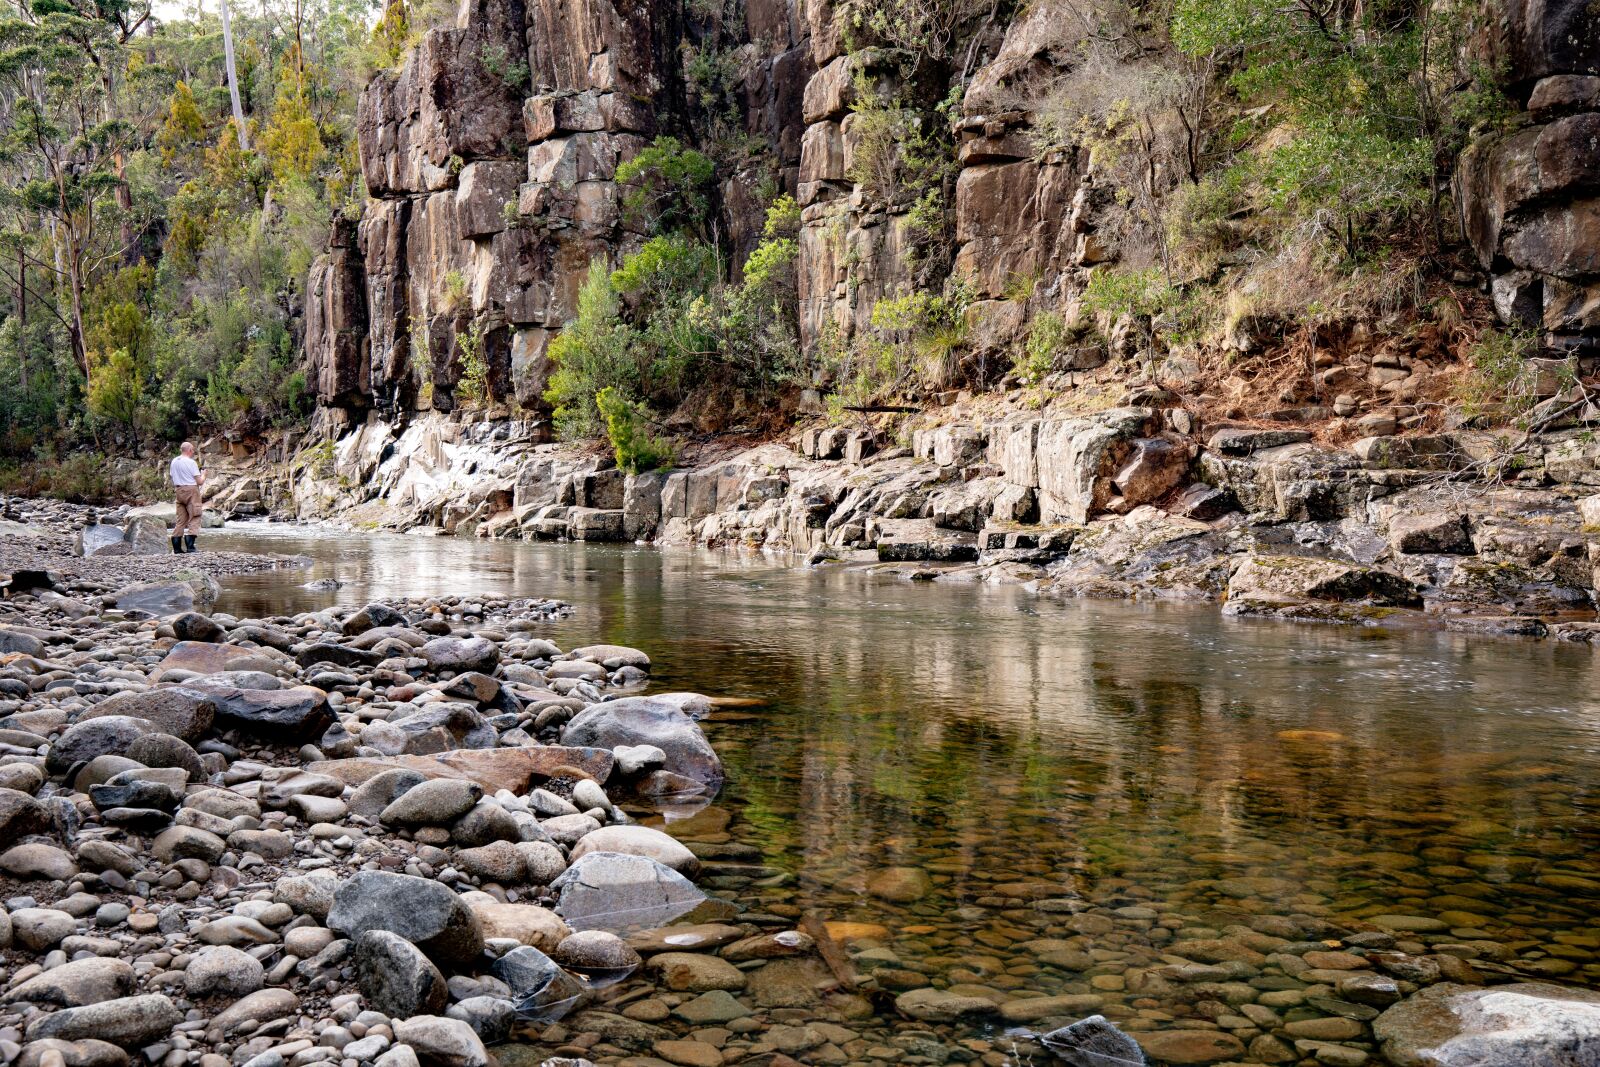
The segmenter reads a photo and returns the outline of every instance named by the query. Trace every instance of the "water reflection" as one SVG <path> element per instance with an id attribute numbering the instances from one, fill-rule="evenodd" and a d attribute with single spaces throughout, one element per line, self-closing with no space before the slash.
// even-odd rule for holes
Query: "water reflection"
<path id="1" fill-rule="evenodd" d="M 1427 633 L 1364 631 L 1225 619 L 1209 606 L 1058 602 L 1013 589 L 913 584 L 857 571 L 802 572 L 784 561 L 729 554 L 478 542 L 266 528 L 222 533 L 217 546 L 305 552 L 318 562 L 313 573 L 253 575 L 231 581 L 221 607 L 238 615 L 300 611 L 383 596 L 484 591 L 565 597 L 579 610 L 548 629 L 558 643 L 608 641 L 647 649 L 661 687 L 761 699 L 761 707 L 716 711 L 705 725 L 730 774 L 714 807 L 669 828 L 684 839 L 757 845 L 766 869 L 754 875 L 708 864 L 713 890 L 757 909 L 887 926 L 897 968 L 914 976 L 973 974 L 991 986 L 1026 980 L 1033 988 L 1131 998 L 1111 980 L 1086 983 L 1082 968 L 1038 966 L 1037 939 L 1074 935 L 1073 913 L 1085 905 L 1147 906 L 1162 919 L 1118 951 L 1130 967 L 1178 928 L 1275 913 L 1378 920 L 1411 935 L 1477 947 L 1461 953 L 1569 981 L 1600 981 L 1600 870 L 1594 860 L 1600 715 L 1594 656 L 1585 648 Z M 895 866 L 926 872 L 928 891 L 867 892 L 871 873 Z M 345 579 L 333 593 L 298 588 L 310 576 Z M 973 961 L 952 948 L 964 943 L 995 954 Z"/>

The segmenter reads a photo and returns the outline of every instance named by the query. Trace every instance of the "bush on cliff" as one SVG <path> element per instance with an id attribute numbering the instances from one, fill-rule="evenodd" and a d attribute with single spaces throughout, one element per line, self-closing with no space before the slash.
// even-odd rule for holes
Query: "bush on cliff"
<path id="1" fill-rule="evenodd" d="M 599 392 L 595 398 L 597 408 L 605 420 L 607 437 L 611 445 L 619 468 L 631 474 L 671 465 L 677 451 L 670 441 L 649 432 L 650 415 L 642 406 L 622 397 L 614 388 L 608 387 Z"/>
<path id="2" fill-rule="evenodd" d="M 548 355 L 556 368 L 544 397 L 554 410 L 557 433 L 565 439 L 592 438 L 603 430 L 599 395 L 610 390 L 613 405 L 626 402 L 646 417 L 649 410 L 672 412 L 684 407 L 718 410 L 726 417 L 740 398 L 770 409 L 773 394 L 799 374 L 799 350 L 793 325 L 797 312 L 798 210 L 792 198 L 782 196 L 769 209 L 762 240 L 747 259 L 740 282 L 724 281 L 716 249 L 684 229 L 652 238 L 611 272 L 599 258 L 592 263 L 579 295 L 578 314 L 552 343 Z"/>

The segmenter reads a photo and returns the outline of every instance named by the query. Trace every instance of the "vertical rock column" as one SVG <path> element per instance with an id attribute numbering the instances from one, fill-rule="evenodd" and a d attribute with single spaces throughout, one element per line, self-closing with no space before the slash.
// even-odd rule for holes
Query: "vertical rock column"
<path id="1" fill-rule="evenodd" d="M 1474 142 L 1461 157 L 1457 180 L 1464 227 L 1482 268 L 1488 272 L 1496 312 L 1502 320 L 1539 329 L 1546 349 L 1588 356 L 1600 356 L 1600 9 L 1587 0 L 1505 0 L 1496 48 L 1509 70 L 1511 92 L 1525 107 L 1509 128 Z"/>

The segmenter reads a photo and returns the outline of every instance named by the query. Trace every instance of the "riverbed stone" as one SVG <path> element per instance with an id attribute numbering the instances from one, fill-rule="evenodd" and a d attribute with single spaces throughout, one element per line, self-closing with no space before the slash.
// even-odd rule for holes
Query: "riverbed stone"
<path id="1" fill-rule="evenodd" d="M 379 820 L 389 825 L 406 826 L 446 825 L 472 809 L 483 796 L 483 789 L 475 783 L 457 779 L 435 779 L 419 783 L 404 791 L 380 813 Z"/>
<path id="2" fill-rule="evenodd" d="M 281 660 L 262 650 L 231 644 L 218 644 L 194 641 L 181 641 L 170 648 L 157 666 L 158 673 L 170 670 L 188 672 L 198 675 L 211 675 L 234 671 L 258 671 L 274 675 L 280 667 Z"/>
<path id="3" fill-rule="evenodd" d="M 455 892 L 440 883 L 422 878 L 380 871 L 361 871 L 339 884 L 326 925 L 347 937 L 356 938 L 369 930 L 385 930 L 398 935 L 421 949 L 429 958 L 447 967 L 467 966 L 483 951 L 483 936 L 477 920 Z"/>
<path id="4" fill-rule="evenodd" d="M 656 829 L 635 825 L 612 825 L 598 828 L 583 835 L 572 849 L 571 859 L 575 861 L 592 852 L 620 853 L 648 857 L 692 879 L 699 871 L 700 863 L 695 854 L 674 838 Z"/>
<path id="5" fill-rule="evenodd" d="M 1373 1032 L 1388 1060 L 1399 1067 L 1528 1067 L 1533 1064 L 1581 1064 L 1600 1047 L 1600 992 L 1540 983 L 1517 983 L 1485 989 L 1446 983 L 1428 987 L 1384 1012 L 1373 1024 Z"/>
<path id="6" fill-rule="evenodd" d="M 387 930 L 369 929 L 355 940 L 353 951 L 358 983 L 367 1002 L 372 1008 L 394 1018 L 440 1014 L 448 1004 L 449 996 L 444 977 L 424 953 L 404 938 Z"/>
<path id="7" fill-rule="evenodd" d="M 666 987 L 675 991 L 697 993 L 713 990 L 737 991 L 745 988 L 747 980 L 743 972 L 722 958 L 698 953 L 668 952 L 651 956 L 646 967 L 659 978 Z"/>
<path id="8" fill-rule="evenodd" d="M 524 945 L 513 949 L 495 961 L 490 968 L 490 973 L 509 988 L 518 1013 L 525 1017 L 537 1017 L 560 1011 L 574 1003 L 583 991 L 583 986 L 545 953 L 532 946 Z"/>
<path id="9" fill-rule="evenodd" d="M 52 774 L 63 774 L 75 763 L 92 760 L 99 756 L 123 753 L 135 739 L 147 734 L 161 732 L 149 721 L 131 716 L 110 715 L 89 719 L 72 725 L 53 742 L 46 760 L 46 767 Z"/>
<path id="10" fill-rule="evenodd" d="M 138 1048 L 166 1036 L 173 1027 L 182 1020 L 182 1014 L 169 998 L 160 994 L 146 994 L 99 1002 L 95 1004 L 61 1010 L 37 1019 L 28 1025 L 26 1036 L 29 1041 L 47 1038 L 74 1040 L 89 1038 L 108 1042 L 126 1048 Z"/>
<path id="11" fill-rule="evenodd" d="M 1143 1067 L 1145 1060 L 1143 1051 L 1136 1041 L 1101 1015 L 1092 1015 L 1043 1035 L 1039 1039 L 1066 1067 Z"/>
<path id="12" fill-rule="evenodd" d="M 288 904 L 294 909 L 319 921 L 325 921 L 332 907 L 339 884 L 335 875 L 330 871 L 316 871 L 303 875 L 280 878 L 274 888 L 273 900 Z"/>
<path id="13" fill-rule="evenodd" d="M 20 840 L 25 837 L 45 832 L 51 822 L 42 805 L 28 792 L 10 788 L 0 788 L 0 842 Z"/>
<path id="14" fill-rule="evenodd" d="M 875 871 L 868 877 L 867 890 L 871 895 L 896 903 L 910 903 L 920 899 L 928 893 L 932 887 L 931 879 L 924 870 L 914 867 L 891 867 Z"/>
<path id="15" fill-rule="evenodd" d="M 174 736 L 189 742 L 204 737 L 210 729 L 216 716 L 217 706 L 204 692 L 182 686 L 159 686 L 142 692 L 117 694 L 100 703 L 84 715 L 82 722 L 109 716 L 126 716 L 150 722 L 157 732 Z"/>
<path id="16" fill-rule="evenodd" d="M 575 929 L 601 929 L 616 932 L 632 927 L 661 925 L 693 909 L 705 900 L 705 894 L 684 876 L 647 857 L 597 852 L 581 857 L 550 885 L 557 894 L 556 911 Z"/>
<path id="17" fill-rule="evenodd" d="M 903 1015 L 923 1022 L 942 1023 L 951 1023 L 965 1016 L 981 1015 L 993 1012 L 996 1006 L 993 1000 L 985 997 L 962 995 L 951 991 L 928 988 L 921 988 L 902 994 L 895 999 L 895 1006 Z"/>
<path id="18" fill-rule="evenodd" d="M 439 637 L 427 642 L 419 652 L 431 671 L 451 671 L 456 673 L 473 672 L 493 674 L 499 663 L 500 653 L 498 646 L 484 638 Z"/>
<path id="19" fill-rule="evenodd" d="M 24 1002 L 61 1007 L 79 1007 L 124 997 L 131 992 L 134 982 L 134 971 L 129 963 L 115 958 L 93 957 L 64 963 L 25 981 L 8 992 L 0 999 L 7 1003 Z"/>
<path id="20" fill-rule="evenodd" d="M 471 1026 L 460 1020 L 431 1015 L 420 1015 L 408 1019 L 396 1021 L 393 1026 L 396 1040 L 412 1048 L 423 1061 L 443 1067 L 487 1067 L 490 1061 L 483 1043 Z"/>
<path id="21" fill-rule="evenodd" d="M 239 997 L 258 991 L 264 982 L 264 969 L 262 963 L 248 953 L 232 946 L 218 945 L 204 949 L 195 955 L 185 970 L 185 989 L 192 997 L 202 997 L 215 994 Z"/>
<path id="22" fill-rule="evenodd" d="M 1137 1033 L 1132 1035 L 1147 1055 L 1156 1061 L 1175 1065 L 1212 1064 L 1237 1059 L 1245 1053 L 1244 1043 L 1232 1034 L 1208 1030 L 1171 1029 Z"/>
<path id="23" fill-rule="evenodd" d="M 215 703 L 218 724 L 225 728 L 275 736 L 305 737 L 324 732 L 335 719 L 324 690 L 308 685 L 269 689 L 248 689 L 201 680 L 188 683 L 189 688 L 204 694 Z"/>
<path id="24" fill-rule="evenodd" d="M 224 1034 L 230 1034 L 248 1022 L 264 1023 L 286 1017 L 298 1011 L 300 1004 L 299 997 L 290 990 L 281 988 L 266 988 L 241 998 L 215 1016 L 211 1023 L 211 1030 Z"/>
<path id="25" fill-rule="evenodd" d="M 66 881 L 78 873 L 77 865 L 70 853 L 58 847 L 43 843 L 33 842 L 17 845 L 0 854 L 0 870 L 22 879 L 38 879 Z"/>
<path id="26" fill-rule="evenodd" d="M 572 932 L 571 928 L 555 911 L 533 904 L 501 902 L 485 892 L 461 893 L 462 900 L 476 918 L 485 939 L 509 939 L 550 952 Z"/>
<path id="27" fill-rule="evenodd" d="M 37 953 L 41 953 L 53 947 L 76 930 L 77 920 L 69 913 L 56 908 L 22 907 L 10 913 L 12 941 L 17 945 Z"/>
<path id="28" fill-rule="evenodd" d="M 696 723 L 678 708 L 669 703 L 644 697 L 629 697 L 590 706 L 569 721 L 562 733 L 562 744 L 611 749 L 621 746 L 649 745 L 661 750 L 665 756 L 664 770 L 692 779 L 709 789 L 719 786 L 724 776 L 721 762 Z"/>

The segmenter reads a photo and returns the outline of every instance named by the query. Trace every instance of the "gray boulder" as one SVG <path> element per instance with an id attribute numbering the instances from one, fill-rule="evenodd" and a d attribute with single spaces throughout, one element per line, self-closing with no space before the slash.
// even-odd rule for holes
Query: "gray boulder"
<path id="1" fill-rule="evenodd" d="M 38 638 L 26 633 L 6 628 L 0 628 L 0 655 L 16 653 L 36 657 L 43 654 L 44 644 Z"/>
<path id="2" fill-rule="evenodd" d="M 1142 1067 L 1146 1062 L 1144 1054 L 1137 1042 L 1101 1015 L 1092 1015 L 1077 1022 L 1042 1035 L 1039 1039 L 1057 1058 L 1070 1067 L 1123 1067 Z"/>
<path id="3" fill-rule="evenodd" d="M 439 637 L 429 641 L 421 648 L 421 655 L 426 661 L 429 669 L 435 672 L 446 671 L 461 673 L 474 671 L 492 675 L 499 663 L 500 653 L 497 644 L 484 638 Z"/>
<path id="4" fill-rule="evenodd" d="M 335 892 L 333 906 L 326 917 L 329 928 L 354 940 L 371 929 L 393 932 L 413 944 L 441 966 L 452 967 L 469 965 L 483 950 L 483 937 L 475 916 L 452 890 L 437 882 L 417 877 L 378 871 L 362 871 L 345 880 Z"/>
<path id="5" fill-rule="evenodd" d="M 49 1038 L 68 1040 L 92 1039 L 108 1042 L 124 1048 L 140 1048 L 165 1037 L 184 1015 L 168 997 L 157 993 L 104 1001 L 91 1005 L 67 1009 L 37 1018 L 27 1027 L 26 1038 L 29 1042 Z"/>
<path id="6" fill-rule="evenodd" d="M 167 734 L 155 733 L 137 738 L 126 750 L 127 757 L 148 768 L 166 768 L 183 769 L 191 783 L 203 780 L 207 773 L 199 755 L 192 746 L 179 738 Z"/>
<path id="7" fill-rule="evenodd" d="M 198 612 L 185 612 L 172 619 L 171 624 L 178 640 L 182 641 L 221 642 L 227 634 L 224 628 L 209 616 Z"/>
<path id="8" fill-rule="evenodd" d="M 516 1008 L 512 1002 L 496 996 L 481 995 L 466 998 L 450 1006 L 446 1013 L 447 1017 L 467 1023 L 486 1044 L 500 1044 L 508 1039 L 517 1018 Z"/>
<path id="9" fill-rule="evenodd" d="M 633 697 L 591 705 L 567 723 L 562 735 L 562 744 L 613 749 L 619 746 L 650 745 L 664 753 L 664 770 L 696 781 L 711 790 L 721 785 L 724 775 L 721 761 L 696 723 L 675 705 L 645 697 Z"/>
<path id="10" fill-rule="evenodd" d="M 155 726 L 157 731 L 189 741 L 199 740 L 210 730 L 217 712 L 217 705 L 206 692 L 182 686 L 159 686 L 145 691 L 116 694 L 96 705 L 84 715 L 83 721 L 110 716 L 126 716 L 145 720 Z"/>
<path id="11" fill-rule="evenodd" d="M 378 627 L 398 626 L 403 627 L 408 623 L 404 615 L 385 605 L 378 603 L 368 605 L 345 621 L 340 629 L 345 636 L 355 636 Z"/>
<path id="12" fill-rule="evenodd" d="M 93 957 L 64 963 L 24 982 L 1 998 L 8 1003 L 22 1002 L 63 1007 L 79 1007 L 124 997 L 133 990 L 134 974 L 131 964 L 114 958 Z"/>
<path id="13" fill-rule="evenodd" d="M 356 939 L 353 952 L 359 986 L 370 1007 L 393 1018 L 406 1018 L 422 1014 L 438 1014 L 448 1004 L 449 994 L 444 976 L 418 948 L 396 934 L 386 930 L 370 929 Z"/>
<path id="14" fill-rule="evenodd" d="M 350 797 L 348 804 L 351 812 L 371 821 L 377 821 L 384 810 L 407 791 L 427 780 L 420 772 L 404 768 L 395 768 L 379 773 L 357 788 Z"/>
<path id="15" fill-rule="evenodd" d="M 550 885 L 557 894 L 556 912 L 575 930 L 623 931 L 633 927 L 659 927 L 690 911 L 706 899 L 705 894 L 681 874 L 648 857 L 613 853 L 593 852 L 579 858 Z"/>
<path id="16" fill-rule="evenodd" d="M 46 768 L 53 774 L 63 774 L 76 763 L 89 761 L 99 756 L 124 752 L 137 738 L 160 731 L 147 720 L 123 715 L 109 715 L 86 720 L 73 725 L 55 739 L 46 758 Z"/>
<path id="17" fill-rule="evenodd" d="M 504 982 L 511 991 L 517 1015 L 526 1020 L 549 1020 L 566 1013 L 583 993 L 583 986 L 552 959 L 536 948 L 526 945 L 514 949 L 497 959 L 490 969 L 490 974 Z"/>
<path id="18" fill-rule="evenodd" d="M 123 554 L 115 548 L 123 543 L 123 528 L 107 523 L 96 523 L 80 528 L 74 536 L 74 554 L 84 557 L 90 557 L 103 553 L 107 555 Z"/>
<path id="19" fill-rule="evenodd" d="M 397 1041 L 412 1048 L 422 1060 L 443 1067 L 487 1067 L 489 1058 L 483 1043 L 471 1026 L 460 1020 L 431 1015 L 423 1015 L 395 1022 L 393 1027 Z"/>
<path id="20" fill-rule="evenodd" d="M 1389 1062 L 1399 1067 L 1564 1067 L 1600 1063 L 1600 992 L 1540 983 L 1522 983 L 1483 988 L 1448 983 L 1431 986 L 1387 1010 L 1373 1022 L 1373 1032 Z"/>
<path id="21" fill-rule="evenodd" d="M 203 680 L 187 683 L 186 688 L 205 695 L 215 703 L 217 723 L 222 727 L 278 736 L 287 733 L 299 738 L 322 733 L 334 722 L 334 715 L 323 690 L 307 685 L 273 689 L 244 689 Z"/>
<path id="22" fill-rule="evenodd" d="M 16 789 L 0 788 L 0 842 L 18 841 L 27 836 L 46 832 L 51 823 L 43 806 L 31 795 Z"/>
<path id="23" fill-rule="evenodd" d="M 447 825 L 472 809 L 483 796 L 483 789 L 477 783 L 459 779 L 433 779 L 414 786 L 403 793 L 380 813 L 380 820 L 385 824 L 399 826 Z"/>
<path id="24" fill-rule="evenodd" d="M 264 969 L 262 963 L 245 951 L 231 946 L 214 946 L 203 949 L 194 956 L 185 971 L 185 988 L 190 996 L 201 997 L 216 994 L 243 996 L 258 991 L 264 983 Z"/>

